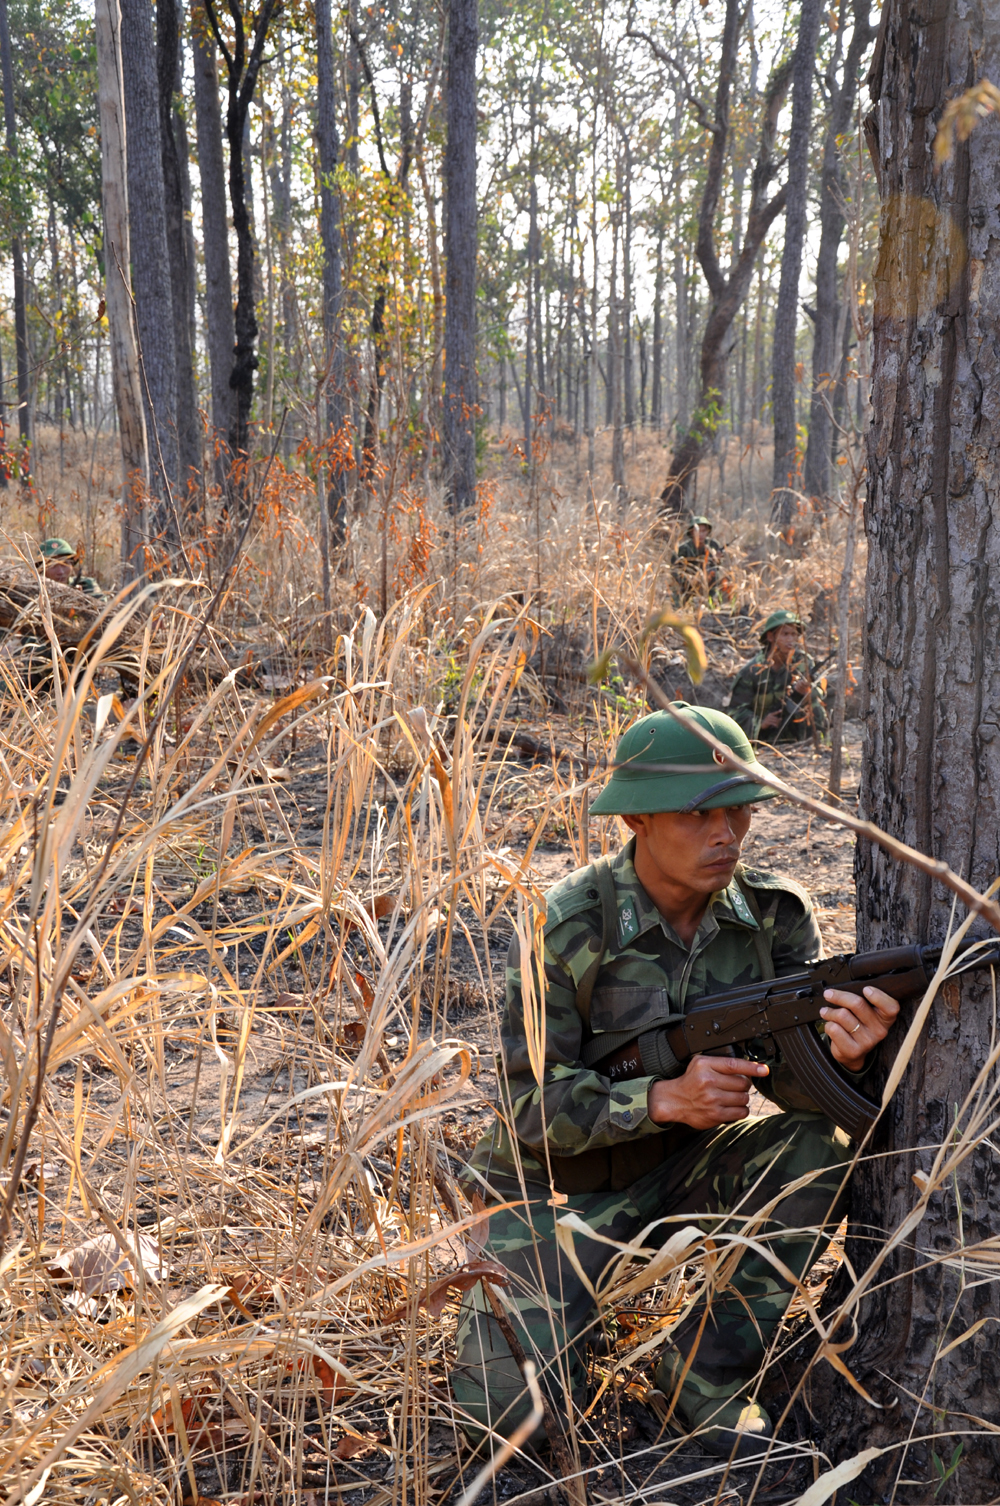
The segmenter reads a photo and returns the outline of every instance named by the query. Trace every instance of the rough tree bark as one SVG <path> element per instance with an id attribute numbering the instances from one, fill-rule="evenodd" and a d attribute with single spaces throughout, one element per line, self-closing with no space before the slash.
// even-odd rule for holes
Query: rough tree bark
<path id="1" fill-rule="evenodd" d="M 772 489 L 772 516 L 784 527 L 788 527 L 795 513 L 798 476 L 796 409 L 796 341 L 799 307 L 799 287 L 806 227 L 813 75 L 819 30 L 821 0 L 802 0 L 797 41 L 792 64 L 792 114 L 789 138 L 784 240 L 772 348 L 772 403 L 774 434 L 774 455 Z"/>
<path id="2" fill-rule="evenodd" d="M 22 239 L 19 230 L 12 237 L 13 286 L 14 298 L 18 423 L 22 449 L 22 463 L 30 475 L 32 427 L 29 348 L 28 344 L 26 283 Z M 2 84 L 6 148 L 13 161 L 17 159 L 17 139 L 13 72 L 7 0 L 0 0 L 0 67 L 2 71 Z"/>
<path id="3" fill-rule="evenodd" d="M 863 813 L 899 838 L 950 864 L 983 890 L 1000 868 L 1000 676 L 996 649 L 1000 604 L 1000 414 L 995 397 L 1000 387 L 1000 216 L 996 188 L 1000 121 L 985 119 L 935 175 L 932 142 L 943 105 L 983 77 L 1000 79 L 1000 15 L 982 0 L 960 7 L 945 1 L 886 0 L 870 80 L 874 109 L 867 123 L 882 205 L 874 307 L 873 420 L 868 447 L 866 641 L 864 669 L 867 733 L 861 797 Z M 856 1500 L 888 1499 L 897 1475 L 931 1482 L 921 1500 L 986 1501 L 995 1498 L 1000 1438 L 967 1435 L 956 1473 L 941 1487 L 931 1451 L 948 1466 L 970 1415 L 994 1417 L 1000 1384 L 998 1283 L 948 1255 L 997 1235 L 996 1152 L 987 1140 L 931 1196 L 924 1217 L 889 1259 L 858 1313 L 858 1339 L 842 1358 L 886 1410 L 876 1411 L 823 1366 L 814 1383 L 832 1388 L 815 1406 L 843 1458 L 859 1447 L 903 1442 L 910 1435 L 943 1434 L 940 1444 L 912 1444 L 877 1461 L 848 1491 Z M 966 1124 L 965 1098 L 993 1045 L 994 1013 L 990 976 L 974 974 L 946 985 L 885 1119 L 882 1141 L 856 1172 L 848 1255 L 862 1271 L 873 1258 L 871 1231 L 895 1228 L 918 1202 L 913 1173 L 929 1169 L 936 1148 Z M 945 891 L 868 845 L 858 844 L 858 945 L 864 948 L 946 933 L 951 909 Z M 880 1053 L 883 1070 L 902 1038 L 898 1027 Z"/>
<path id="4" fill-rule="evenodd" d="M 788 86 L 790 63 L 776 68 L 763 98 L 760 141 L 742 245 L 733 255 L 728 275 L 723 273 L 716 244 L 716 214 L 723 185 L 728 142 L 732 91 L 736 72 L 739 37 L 745 18 L 738 0 L 727 0 L 720 50 L 719 74 L 712 114 L 692 95 L 688 101 L 711 138 L 698 221 L 697 255 L 709 289 L 710 304 L 701 346 L 699 397 L 694 415 L 675 445 L 661 499 L 661 513 L 674 514 L 684 511 L 689 481 L 715 434 L 725 388 L 729 332 L 749 288 L 758 251 L 773 221 L 786 205 L 785 186 L 768 199 L 767 190 L 777 170 L 772 156 L 777 120 Z M 646 41 L 657 57 L 685 78 L 677 63 L 650 35 L 630 27 L 627 34 Z"/>
<path id="5" fill-rule="evenodd" d="M 222 36 L 214 0 L 205 0 L 205 12 L 227 69 L 228 95 L 226 133 L 229 150 L 229 195 L 237 241 L 237 295 L 234 319 L 235 339 L 230 384 L 235 396 L 229 444 L 234 462 L 247 455 L 249 446 L 249 429 L 254 389 L 254 374 L 259 364 L 256 349 L 258 329 L 255 312 L 255 245 L 248 204 L 248 187 L 244 153 L 244 138 L 269 27 L 281 9 L 281 0 L 265 0 L 256 14 L 249 50 L 247 35 L 248 18 L 239 0 L 227 0 L 235 26 L 232 52 Z M 244 507 L 247 501 L 246 488 L 242 483 L 238 489 Z"/>
<path id="6" fill-rule="evenodd" d="M 229 381 L 233 368 L 235 337 L 231 272 L 226 204 L 226 186 L 216 47 L 201 0 L 193 0 L 191 13 L 197 146 L 201 186 L 202 225 L 205 272 L 205 306 L 211 387 L 212 447 L 218 449 L 217 479 L 222 482 L 228 470 L 228 441 L 234 418 L 234 393 Z"/>
<path id="7" fill-rule="evenodd" d="M 317 132 L 320 173 L 320 229 L 323 252 L 323 309 L 325 382 L 321 384 L 319 401 L 326 404 L 325 425 L 320 418 L 320 430 L 339 435 L 344 429 L 348 411 L 345 355 L 342 330 L 342 252 L 339 196 L 334 181 L 340 153 L 336 115 L 336 80 L 332 35 L 331 0 L 316 0 L 315 11 L 317 34 Z M 343 544 L 346 532 L 347 478 L 346 456 L 341 456 L 328 476 L 327 505 L 333 544 Z"/>
<path id="8" fill-rule="evenodd" d="M 650 422 L 658 431 L 662 422 L 663 401 L 662 397 L 663 327 L 664 250 L 665 228 L 664 221 L 659 219 L 657 226 L 652 343 L 652 356 Z"/>
<path id="9" fill-rule="evenodd" d="M 118 0 L 97 0 L 95 30 L 98 71 L 104 237 L 105 290 L 114 395 L 118 418 L 123 474 L 121 553 L 126 579 L 144 573 L 143 545 L 145 541 L 145 499 L 148 482 L 147 438 L 137 355 L 130 282 L 130 245 L 126 158 L 126 130 Z"/>
<path id="10" fill-rule="evenodd" d="M 845 225 L 843 204 L 846 187 L 838 140 L 849 128 L 855 104 L 860 66 L 873 35 L 870 23 L 870 0 L 854 0 L 854 26 L 839 83 L 831 70 L 827 83 L 830 101 L 819 187 L 820 242 L 817 256 L 809 430 L 804 464 L 803 487 L 808 496 L 822 499 L 829 496 L 832 446 L 833 385 L 839 376 L 840 354 L 837 344 L 839 310 L 838 289 L 838 255 Z"/>
<path id="11" fill-rule="evenodd" d="M 133 285 L 149 448 L 150 490 L 159 500 L 149 528 L 154 538 L 170 536 L 171 516 L 167 501 L 178 474 L 176 409 L 177 396 L 173 309 L 167 236 L 153 14 L 150 0 L 121 0 L 121 47 L 128 142 L 127 161 Z"/>
<path id="12" fill-rule="evenodd" d="M 445 389 L 443 402 L 445 483 L 447 506 L 457 515 L 475 506 L 475 430 L 477 397 L 475 300 L 477 287 L 476 94 L 476 64 L 478 40 L 478 0 L 449 0 L 447 70 L 447 138 L 444 161 L 445 206 L 444 225 L 446 267 L 445 288 Z"/>
<path id="13" fill-rule="evenodd" d="M 178 0 L 156 0 L 156 59 L 166 238 L 169 259 L 176 391 L 176 420 L 180 493 L 182 501 L 200 472 L 200 454 L 191 334 L 194 307 L 189 307 L 189 294 L 194 290 L 188 262 L 187 226 L 181 157 L 174 131 L 174 96 L 180 92 L 180 40 Z"/>

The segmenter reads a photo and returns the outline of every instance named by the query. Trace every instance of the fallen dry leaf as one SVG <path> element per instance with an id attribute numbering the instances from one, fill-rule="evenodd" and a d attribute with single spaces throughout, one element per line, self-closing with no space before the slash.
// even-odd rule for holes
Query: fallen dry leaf
<path id="1" fill-rule="evenodd" d="M 136 1272 L 131 1261 L 124 1253 L 110 1233 L 103 1233 L 68 1251 L 61 1252 L 49 1262 L 48 1270 L 57 1279 L 67 1279 L 79 1285 L 87 1296 L 108 1294 L 136 1285 Z M 127 1242 L 141 1262 L 144 1275 L 155 1283 L 164 1280 L 168 1269 L 161 1264 L 158 1243 L 147 1236 L 139 1235 L 137 1240 L 131 1238 Z"/>
<path id="2" fill-rule="evenodd" d="M 332 1406 L 340 1399 L 352 1393 L 352 1388 L 344 1378 L 335 1372 L 328 1363 L 317 1355 L 300 1357 L 287 1363 L 286 1369 L 293 1372 L 311 1368 L 319 1381 L 321 1396 L 326 1405 Z"/>
<path id="3" fill-rule="evenodd" d="M 239 1419 L 226 1419 L 222 1416 L 220 1399 L 212 1386 L 204 1385 L 182 1400 L 180 1406 L 181 1418 L 189 1446 L 193 1449 L 208 1447 L 217 1449 L 223 1445 L 226 1439 L 246 1435 L 247 1425 Z M 168 1401 L 151 1415 L 151 1427 L 165 1437 L 178 1435 L 179 1431 L 172 1401 Z M 201 1502 L 210 1499 L 202 1497 Z"/>
<path id="4" fill-rule="evenodd" d="M 478 1260 L 484 1253 L 488 1237 L 490 1215 L 486 1210 L 486 1205 L 479 1192 L 475 1190 L 472 1201 L 474 1213 L 481 1216 L 471 1225 L 466 1234 L 467 1260 L 472 1261 Z"/>
<path id="5" fill-rule="evenodd" d="M 480 1261 L 444 1275 L 421 1292 L 417 1300 L 417 1307 L 423 1307 L 433 1319 L 440 1317 L 449 1298 L 450 1290 L 468 1291 L 484 1278 L 496 1285 L 506 1285 L 509 1280 L 509 1272 L 502 1266 L 492 1261 Z M 409 1303 L 403 1303 L 386 1316 L 386 1322 L 398 1321 L 408 1312 Z"/>
<path id="6" fill-rule="evenodd" d="M 303 995 L 286 992 L 279 992 L 275 999 L 273 1008 L 290 1010 L 303 1007 Z"/>
<path id="7" fill-rule="evenodd" d="M 331 1455 L 335 1460 L 345 1461 L 370 1451 L 378 1445 L 381 1440 L 377 1437 L 352 1434 L 345 1434 L 338 1442 Z"/>

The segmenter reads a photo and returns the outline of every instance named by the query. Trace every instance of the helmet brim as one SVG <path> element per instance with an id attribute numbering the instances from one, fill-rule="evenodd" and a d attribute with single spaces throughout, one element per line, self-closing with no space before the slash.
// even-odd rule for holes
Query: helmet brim
<path id="1" fill-rule="evenodd" d="M 665 777 L 650 771 L 618 769 L 616 778 L 607 785 L 590 805 L 590 811 L 595 814 L 636 815 L 738 807 L 777 797 L 778 792 L 769 786 L 739 776 L 727 775 L 718 767 L 711 767 L 711 778 L 701 771 Z"/>

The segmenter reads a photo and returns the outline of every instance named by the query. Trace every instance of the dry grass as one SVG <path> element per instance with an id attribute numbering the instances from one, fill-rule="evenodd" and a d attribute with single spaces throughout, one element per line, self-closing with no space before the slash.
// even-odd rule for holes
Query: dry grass
<path id="1" fill-rule="evenodd" d="M 147 624 L 164 666 L 144 701 L 125 707 L 101 667 L 114 642 L 114 622 L 87 665 L 72 671 L 53 648 L 54 682 L 33 692 L 6 663 L 0 688 L 0 910 L 3 1125 L 0 1157 L 13 1220 L 0 1275 L 0 1460 L 8 1502 L 429 1502 L 457 1500 L 482 1463 L 463 1442 L 445 1379 L 458 1302 L 424 1300 L 464 1266 L 471 1213 L 455 1186 L 460 1120 L 482 1125 L 492 1113 L 488 1053 L 506 940 L 539 897 L 536 851 L 554 835 L 577 860 L 618 841 L 613 825 L 585 817 L 583 757 L 599 759 L 642 702 L 622 681 L 591 692 L 580 678 L 587 662 L 618 640 L 635 651 L 644 622 L 670 593 L 668 557 L 649 497 L 659 462 L 653 440 L 640 436 L 631 468 L 639 499 L 623 510 L 595 497 L 556 444 L 526 504 L 513 462 L 501 456 L 483 517 L 451 541 L 438 507 L 406 492 L 354 518 L 349 569 L 336 583 L 334 652 L 325 653 L 310 505 L 280 475 L 211 640 L 222 683 L 188 681 L 154 722 L 207 592 L 175 586 L 161 592 Z M 683 1230 L 651 1269 L 642 1250 L 625 1250 L 606 1290 L 612 1349 L 595 1367 L 595 1401 L 570 1441 L 593 1500 L 661 1500 L 721 1500 L 729 1475 L 645 1425 L 649 1354 L 704 1281 L 723 1282 L 740 1242 L 706 1260 L 701 1236 Z M 716 611 L 696 602 L 718 686 L 746 651 L 756 615 L 792 599 L 806 615 L 838 579 L 843 519 L 816 525 L 807 551 L 791 557 L 755 508 L 718 507 L 730 553 L 731 603 Z M 107 575 L 114 555 L 111 462 L 96 487 L 79 444 L 60 480 L 51 450 L 42 467 L 43 529 L 91 540 L 87 563 Z M 928 1181 L 927 1196 L 997 1121 L 987 1072 Z M 516 1460 L 495 1487 L 509 1500 L 546 1488 L 553 1477 L 538 1456 Z M 823 1462 L 803 1443 L 778 1445 L 767 1480 L 806 1481 Z M 525 722 L 560 755 L 524 767 L 509 737 Z M 655 645 L 653 668 L 674 691 L 686 684 L 676 644 Z M 9 547 L 36 524 L 37 500 L 8 499 Z M 139 779 L 126 799 L 140 743 L 153 731 Z M 816 1325 L 816 1285 L 795 1304 Z M 237 666 L 265 654 L 268 662 L 250 682 Z M 812 636 L 821 656 L 831 629 L 823 614 Z M 975 1252 L 983 1271 L 995 1271 L 993 1246 Z M 24 1123 L 35 1100 L 38 1116 L 28 1145 Z M 376 617 L 384 577 L 391 610 Z"/>

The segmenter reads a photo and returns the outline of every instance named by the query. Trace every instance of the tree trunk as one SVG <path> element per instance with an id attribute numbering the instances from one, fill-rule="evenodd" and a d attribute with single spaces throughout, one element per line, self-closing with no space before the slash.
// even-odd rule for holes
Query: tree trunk
<path id="1" fill-rule="evenodd" d="M 445 291 L 445 352 L 444 449 L 446 501 L 450 511 L 458 515 L 475 506 L 476 334 L 475 303 L 477 285 L 476 98 L 476 61 L 478 41 L 478 0 L 449 0 L 447 76 L 447 137 L 444 161 L 446 286 Z"/>
<path id="2" fill-rule="evenodd" d="M 249 116 L 269 29 L 281 0 L 264 0 L 252 27 L 252 39 L 248 50 L 248 22 L 238 0 L 231 0 L 230 9 L 237 15 L 232 52 L 224 42 L 213 0 L 204 0 L 207 17 L 226 66 L 228 93 L 226 133 L 229 150 L 229 196 L 237 242 L 237 294 L 234 318 L 235 340 L 230 380 L 234 395 L 234 409 L 228 444 L 234 463 L 249 456 L 249 432 L 254 390 L 254 374 L 259 364 L 256 349 L 258 329 L 256 318 L 256 255 L 250 211 L 250 186 L 246 169 L 245 147 Z M 238 489 L 241 508 L 248 506 L 248 492 L 243 472 Z"/>
<path id="3" fill-rule="evenodd" d="M 30 475 L 31 467 L 32 417 L 29 350 L 27 328 L 27 296 L 22 237 L 18 228 L 12 237 L 12 249 L 19 434 L 22 448 L 22 464 Z M 17 139 L 13 72 L 7 0 L 0 0 L 0 67 L 2 71 L 2 83 L 6 145 L 12 164 L 17 162 Z"/>
<path id="4" fill-rule="evenodd" d="M 216 46 L 200 0 L 192 0 L 192 32 L 197 143 L 201 188 L 202 229 L 205 271 L 205 306 L 211 390 L 212 449 L 218 448 L 217 480 L 221 483 L 228 471 L 228 440 L 234 420 L 234 394 L 230 382 L 233 366 L 235 339 L 232 286 L 226 202 L 226 187 Z"/>
<path id="5" fill-rule="evenodd" d="M 612 437 L 611 468 L 616 500 L 620 503 L 624 500 L 625 484 L 625 459 L 623 425 L 623 354 L 621 304 L 618 291 L 618 263 L 620 243 L 621 210 L 612 213 L 612 260 L 609 295 L 608 324 L 608 406 Z"/>
<path id="6" fill-rule="evenodd" d="M 320 231 L 323 254 L 323 311 L 325 383 L 320 386 L 320 402 L 326 402 L 326 423 L 324 437 L 331 433 L 343 436 L 347 417 L 347 393 L 342 322 L 342 255 L 339 193 L 334 180 L 340 153 L 336 115 L 336 79 L 332 35 L 331 0 L 316 0 L 315 9 L 317 36 L 317 132 L 320 173 Z M 346 533 L 347 477 L 346 456 L 339 453 L 327 480 L 326 497 L 332 546 L 343 545 Z M 347 443 L 344 435 L 338 449 Z"/>
<path id="7" fill-rule="evenodd" d="M 675 351 L 675 407 L 674 422 L 676 435 L 685 432 L 689 424 L 690 338 L 686 275 L 683 250 L 678 239 L 674 251 Z"/>
<path id="8" fill-rule="evenodd" d="M 840 309 L 837 283 L 838 257 L 845 224 L 843 208 L 845 185 L 839 140 L 848 130 L 854 109 L 860 65 L 873 34 L 869 22 L 869 0 L 854 0 L 854 27 L 840 83 L 830 76 L 830 110 L 820 178 L 820 240 L 815 274 L 816 298 L 814 322 L 809 429 L 804 465 L 803 488 L 808 496 L 823 499 L 829 497 L 831 460 L 833 452 L 833 393 L 840 376 L 840 356 L 837 339 Z"/>
<path id="9" fill-rule="evenodd" d="M 781 66 L 773 75 L 764 96 L 759 151 L 740 255 L 733 255 L 728 276 L 722 272 L 715 243 L 717 211 L 723 183 L 729 135 L 731 98 L 736 71 L 739 38 L 743 21 L 738 0 L 727 0 L 720 52 L 719 72 L 698 225 L 697 255 L 709 289 L 711 301 L 702 339 L 698 406 L 688 426 L 679 432 L 661 496 L 661 510 L 665 515 L 684 512 L 689 482 L 717 430 L 725 388 L 729 332 L 750 284 L 758 251 L 774 219 L 786 205 L 785 186 L 766 200 L 767 189 L 776 172 L 773 149 L 777 120 L 787 87 L 789 69 Z M 644 38 L 658 56 L 664 56 L 655 41 L 644 33 L 629 33 Z"/>
<path id="10" fill-rule="evenodd" d="M 664 225 L 661 219 L 657 231 L 654 295 L 650 413 L 650 423 L 659 431 L 662 421 L 663 398 L 662 392 L 663 326 L 662 316 L 664 276 L 663 259 L 664 237 Z"/>
<path id="11" fill-rule="evenodd" d="M 866 641 L 864 663 L 867 733 L 861 796 L 862 812 L 897 837 L 944 861 L 982 890 L 996 877 L 1000 739 L 994 641 L 1000 609 L 1000 538 L 994 523 L 1000 501 L 1000 428 L 993 398 L 999 378 L 996 333 L 1000 304 L 1000 242 L 996 234 L 996 176 L 1000 123 L 989 117 L 936 173 L 932 143 L 942 107 L 981 77 L 1000 78 L 1000 27 L 980 0 L 962 8 L 940 0 L 918 8 L 911 0 L 886 0 L 871 76 L 874 109 L 868 123 L 882 206 L 880 252 L 875 275 L 873 413 L 868 446 Z M 888 1499 L 898 1476 L 930 1482 L 918 1500 L 983 1502 L 995 1498 L 1000 1452 L 995 1435 L 967 1436 L 955 1474 L 942 1484 L 931 1453 L 948 1465 L 971 1417 L 993 1417 L 1000 1379 L 996 1334 L 1000 1294 L 980 1265 L 962 1262 L 961 1248 L 997 1236 L 995 1150 L 984 1139 L 931 1194 L 920 1224 L 888 1256 L 857 1315 L 858 1339 L 842 1360 L 887 1410 L 875 1411 L 825 1365 L 814 1377 L 814 1416 L 823 1416 L 840 1458 L 867 1446 L 904 1445 L 876 1462 L 848 1490 L 856 1500 Z M 893 1230 L 918 1204 L 914 1173 L 928 1170 L 941 1141 L 958 1140 L 970 1117 L 965 1098 L 994 1044 L 994 1010 L 990 975 L 974 973 L 945 985 L 883 1123 L 881 1139 L 855 1173 L 849 1258 L 863 1271 L 876 1253 L 871 1230 Z M 859 842 L 858 946 L 866 948 L 946 934 L 951 896 L 914 870 Z M 879 1072 L 888 1068 L 913 1009 L 904 1006 L 901 1021 L 880 1053 Z M 933 1444 L 905 1442 L 910 1435 L 945 1434 Z M 986 1096 L 995 1105 L 995 1069 Z"/>
<path id="12" fill-rule="evenodd" d="M 191 334 L 194 307 L 189 301 L 193 288 L 188 261 L 187 225 L 181 157 L 174 131 L 174 96 L 180 93 L 180 32 L 177 0 L 156 0 L 156 65 L 158 89 L 166 238 L 169 259 L 176 388 L 176 424 L 181 507 L 185 506 L 189 488 L 196 485 L 201 466 Z"/>
<path id="13" fill-rule="evenodd" d="M 797 43 L 792 64 L 792 115 L 788 151 L 787 193 L 784 242 L 774 329 L 772 358 L 772 400 L 774 431 L 774 461 L 772 487 L 772 516 L 787 528 L 796 512 L 796 491 L 799 487 L 796 414 L 796 340 L 799 306 L 799 288 L 806 223 L 813 71 L 818 40 L 821 0 L 802 0 Z"/>
<path id="14" fill-rule="evenodd" d="M 135 577 L 144 571 L 145 516 L 144 510 L 148 476 L 147 441 L 133 318 L 130 279 L 131 268 L 126 156 L 126 127 L 120 41 L 120 17 L 117 0 L 96 0 L 96 46 L 98 70 L 106 301 L 115 403 L 118 420 L 123 472 L 121 555 L 126 577 Z"/>
<path id="15" fill-rule="evenodd" d="M 133 286 L 149 449 L 151 492 L 160 500 L 149 525 L 154 539 L 171 536 L 170 494 L 178 475 L 176 360 L 170 260 L 168 248 L 159 105 L 152 6 L 149 0 L 121 0 L 121 44 L 128 143 L 127 162 Z"/>
<path id="16" fill-rule="evenodd" d="M 632 167 L 631 156 L 626 146 L 624 154 L 622 267 L 622 303 L 620 313 L 620 337 L 622 346 L 624 425 L 633 441 L 636 420 L 634 366 L 635 359 L 633 319 L 632 268 L 633 237 L 632 232 L 631 181 Z"/>

